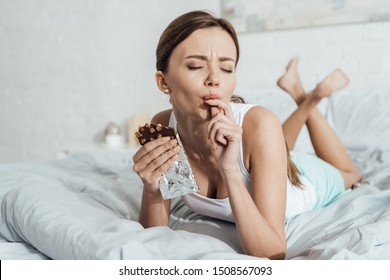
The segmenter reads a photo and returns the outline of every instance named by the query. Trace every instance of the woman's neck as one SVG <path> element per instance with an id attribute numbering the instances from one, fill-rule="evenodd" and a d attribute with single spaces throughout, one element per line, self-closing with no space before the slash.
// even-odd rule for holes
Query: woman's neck
<path id="1" fill-rule="evenodd" d="M 186 118 L 182 118 L 178 124 L 177 130 L 180 136 L 181 141 L 183 145 L 187 155 L 191 160 L 206 160 L 212 157 L 211 149 L 211 145 L 208 134 L 207 129 L 208 122 L 203 120 L 201 121 L 195 121 L 192 119 Z"/>

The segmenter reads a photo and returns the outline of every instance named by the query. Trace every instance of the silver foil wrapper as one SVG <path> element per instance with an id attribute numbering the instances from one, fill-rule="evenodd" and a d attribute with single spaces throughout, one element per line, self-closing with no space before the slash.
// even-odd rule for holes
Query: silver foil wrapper
<path id="1" fill-rule="evenodd" d="M 196 183 L 194 176 L 183 147 L 178 134 L 176 132 L 176 137 L 180 148 L 179 155 L 179 159 L 168 169 L 166 173 L 161 176 L 159 183 L 160 190 L 164 199 L 169 199 L 192 193 L 198 192 L 199 189 Z"/>

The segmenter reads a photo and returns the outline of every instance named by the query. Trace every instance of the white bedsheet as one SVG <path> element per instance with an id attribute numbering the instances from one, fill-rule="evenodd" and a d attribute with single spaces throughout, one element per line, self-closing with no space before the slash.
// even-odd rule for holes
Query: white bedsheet
<path id="1" fill-rule="evenodd" d="M 0 229 L 3 239 L 0 243 L 0 258 L 5 259 L 158 259 L 239 259 L 251 257 L 240 254 L 242 250 L 233 224 L 205 217 L 192 212 L 178 200 L 173 203 L 171 228 L 163 227 L 145 229 L 137 222 L 141 193 L 141 184 L 126 161 L 130 158 L 128 154 L 112 154 L 102 153 L 81 155 L 62 160 L 6 165 L 0 167 L 0 186 L 1 212 Z M 349 193 L 328 207 L 305 213 L 289 221 L 286 227 L 288 242 L 288 259 L 390 259 L 390 167 L 389 154 L 384 155 L 381 150 L 355 152 L 355 158 L 364 169 L 365 181 L 355 190 Z"/>
<path id="2" fill-rule="evenodd" d="M 362 170 L 365 175 L 362 183 L 355 189 L 334 203 L 325 208 L 304 213 L 290 221 L 286 228 L 289 247 L 287 259 L 390 259 L 390 163 L 388 157 L 385 163 L 380 156 L 382 152 L 377 150 L 369 152 L 363 163 L 368 167 Z M 369 170 L 376 165 L 375 172 Z M 358 161 L 357 154 L 354 158 Z"/>
<path id="3" fill-rule="evenodd" d="M 254 259 L 243 254 L 234 224 L 205 217 L 192 212 L 178 198 L 173 202 L 170 227 L 157 227 L 146 230 L 137 222 L 142 190 L 141 182 L 131 168 L 131 153 L 105 152 L 106 153 L 83 154 L 60 160 L 0 165 L 0 259 L 229 259 Z M 389 99 L 382 96 L 390 96 L 389 91 L 371 96 L 373 106 L 351 106 L 348 111 L 343 111 L 346 107 L 336 103 L 327 108 L 343 139 L 348 139 L 349 151 L 365 177 L 360 186 L 328 207 L 301 214 L 288 222 L 286 228 L 288 246 L 287 259 L 390 259 L 390 146 L 387 142 L 390 138 L 390 126 Z M 346 95 L 341 95 L 339 103 L 345 102 Z M 365 117 L 360 116 L 355 110 L 359 110 Z"/>
<path id="4" fill-rule="evenodd" d="M 0 235 L 0 259 L 4 260 L 8 259 L 13 260 L 25 260 L 23 259 L 32 260 L 44 260 L 48 258 L 36 249 L 27 243 L 25 242 L 9 242 Z"/>
<path id="5" fill-rule="evenodd" d="M 62 160 L 7 165 L 0 167 L 0 189 L 1 209 L 0 232 L 7 241 L 28 243 L 50 259 L 178 259 L 251 258 L 243 255 L 239 256 L 228 244 L 209 236 L 196 234 L 183 231 L 174 231 L 167 227 L 144 229 L 137 221 L 142 188 L 138 178 L 131 170 L 129 162 L 131 155 L 116 153 L 98 153 L 81 155 Z M 13 256 L 8 254 L 2 257 Z M 28 246 L 22 249 L 27 250 Z"/>

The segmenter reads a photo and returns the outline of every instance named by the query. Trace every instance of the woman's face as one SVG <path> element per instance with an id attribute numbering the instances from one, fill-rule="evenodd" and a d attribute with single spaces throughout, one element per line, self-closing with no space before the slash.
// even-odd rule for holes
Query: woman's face
<path id="1" fill-rule="evenodd" d="M 214 27 L 210 28 L 200 29 L 194 32 L 185 40 L 176 47 L 172 53 L 169 63 L 168 71 L 164 75 L 165 81 L 171 91 L 170 98 L 173 108 L 177 116 L 183 115 L 197 118 L 202 120 L 206 120 L 210 118 L 210 107 L 205 103 L 204 99 L 217 98 L 222 100 L 228 104 L 236 85 L 235 65 L 236 61 L 236 48 L 232 39 L 228 33 L 220 28 Z"/>

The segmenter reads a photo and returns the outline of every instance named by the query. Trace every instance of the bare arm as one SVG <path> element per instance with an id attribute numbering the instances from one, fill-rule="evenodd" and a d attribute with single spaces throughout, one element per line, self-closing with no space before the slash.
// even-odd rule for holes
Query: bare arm
<path id="1" fill-rule="evenodd" d="M 169 224 L 170 204 L 170 200 L 164 200 L 159 192 L 160 191 L 152 192 L 148 191 L 144 188 L 143 192 L 140 212 L 139 219 L 140 224 L 146 228 L 150 227 L 159 226 L 168 226 Z"/>
<path id="2" fill-rule="evenodd" d="M 133 157 L 134 165 L 133 169 L 140 177 L 144 185 L 140 212 L 139 221 L 145 228 L 156 226 L 166 226 L 169 224 L 170 206 L 170 200 L 164 200 L 159 189 L 159 178 L 177 159 L 179 148 L 176 140 L 170 140 L 169 137 L 164 137 L 150 142 L 141 147 Z M 167 120 L 168 110 L 155 116 L 151 122 L 157 124 L 159 123 L 165 126 L 167 125 Z"/>
<path id="3" fill-rule="evenodd" d="M 258 107 L 251 109 L 244 118 L 243 133 L 232 120 L 232 113 L 223 103 L 216 101 L 208 103 L 222 109 L 220 113 L 215 113 L 210 123 L 210 138 L 216 148 L 213 152 L 228 190 L 229 199 L 232 209 L 240 239 L 246 253 L 254 256 L 283 259 L 286 252 L 286 242 L 284 228 L 286 197 L 287 167 L 287 158 L 282 129 L 279 120 L 273 113 L 266 109 Z M 252 193 L 248 192 L 238 166 L 238 159 L 241 136 L 243 136 L 244 152 L 246 156 L 248 170 L 250 170 L 252 182 Z"/>
<path id="4" fill-rule="evenodd" d="M 249 155 L 249 161 L 252 184 L 252 194 L 248 193 L 243 183 L 234 185 L 232 176 L 226 180 L 229 184 L 231 203 L 237 226 L 244 247 L 248 254 L 273 258 L 284 259 L 286 251 L 286 241 L 284 228 L 286 199 L 287 165 L 287 155 L 281 125 L 278 118 L 268 110 L 260 108 L 254 108 L 248 113 L 243 126 L 244 130 L 243 138 L 246 155 Z"/>

